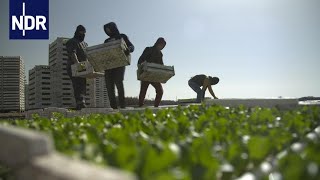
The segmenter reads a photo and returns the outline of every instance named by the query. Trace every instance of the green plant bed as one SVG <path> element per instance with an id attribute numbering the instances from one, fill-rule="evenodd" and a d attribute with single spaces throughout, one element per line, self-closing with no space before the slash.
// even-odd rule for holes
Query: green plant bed
<path id="1" fill-rule="evenodd" d="M 320 125 L 314 131 L 307 134 L 302 140 L 291 145 L 287 150 L 280 153 L 277 158 L 276 166 L 269 175 L 265 175 L 263 178 L 267 180 L 268 179 L 273 176 L 281 177 L 283 179 L 299 179 L 318 180 L 320 176 L 320 158 L 319 154 L 320 148 Z"/>
<path id="2" fill-rule="evenodd" d="M 50 119 L 36 117 L 32 120 L 19 120 L 5 122 L 9 124 L 47 132 L 53 137 L 57 150 L 70 156 L 83 159 L 106 166 L 111 166 L 133 172 L 141 179 L 214 179 L 218 176 L 226 177 L 224 171 L 228 171 L 229 177 L 235 178 L 258 166 L 268 157 L 276 154 L 288 147 L 294 142 L 302 140 L 305 135 L 319 125 L 320 119 L 320 107 L 301 107 L 297 109 L 288 111 L 281 111 L 276 109 L 262 108 L 246 108 L 242 106 L 235 108 L 228 108 L 220 106 L 212 106 L 208 107 L 204 106 L 192 106 L 185 108 L 180 107 L 160 110 L 155 114 L 147 109 L 144 113 L 103 115 L 96 114 L 85 117 L 66 118 L 59 114 Z M 224 170 L 226 164 L 231 168 Z M 319 161 L 313 161 L 319 167 Z M 282 168 L 280 173 L 285 172 Z M 316 149 L 315 153 L 320 151 Z"/>
<path id="3" fill-rule="evenodd" d="M 303 152 L 299 153 L 294 152 L 290 151 L 284 158 L 280 159 L 278 171 L 282 173 L 283 179 L 298 179 L 319 180 L 320 178 L 320 157 L 319 153 L 320 149 L 320 141 L 316 142 L 309 142 L 308 141 L 307 146 Z"/>

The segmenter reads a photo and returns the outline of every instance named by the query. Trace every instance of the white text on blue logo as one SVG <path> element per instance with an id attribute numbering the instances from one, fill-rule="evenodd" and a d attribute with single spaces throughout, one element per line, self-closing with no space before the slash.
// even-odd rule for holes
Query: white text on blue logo
<path id="1" fill-rule="evenodd" d="M 25 9 L 25 2 L 23 2 L 22 15 L 21 17 L 20 15 L 18 20 L 17 16 L 12 16 L 12 30 L 16 30 L 16 27 L 18 27 L 18 29 L 23 31 L 23 36 L 25 36 L 25 31 L 28 30 L 34 30 L 32 29 L 40 30 L 40 26 L 42 30 L 47 30 L 46 26 L 45 25 L 46 21 L 46 17 L 44 16 L 39 15 L 34 18 L 33 16 L 25 15 L 26 14 Z"/>

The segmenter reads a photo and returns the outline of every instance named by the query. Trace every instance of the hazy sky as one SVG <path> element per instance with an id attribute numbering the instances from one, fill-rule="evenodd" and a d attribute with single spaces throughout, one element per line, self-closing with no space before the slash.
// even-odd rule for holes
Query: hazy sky
<path id="1" fill-rule="evenodd" d="M 107 37 L 103 30 L 103 25 L 111 21 L 116 22 L 121 33 L 126 33 L 136 48 L 132 56 L 132 64 L 126 68 L 125 83 L 126 96 L 138 96 L 140 84 L 136 79 L 136 63 L 144 48 L 153 45 L 157 38 L 161 36 L 167 40 L 167 46 L 163 51 L 165 64 L 175 66 L 176 75 L 164 85 L 164 99 L 189 98 L 196 96 L 186 83 L 191 76 L 202 73 L 219 77 L 221 82 L 213 88 L 218 98 L 276 97 L 281 96 L 287 97 L 320 96 L 320 70 L 320 0 L 164 0 L 160 1 L 140 0 L 131 1 L 127 0 L 50 0 L 50 40 L 9 40 L 9 0 L 0 0 L 0 56 L 13 55 L 20 55 L 25 59 L 26 73 L 36 65 L 48 65 L 48 45 L 58 37 L 72 37 L 77 24 L 82 24 L 87 28 L 86 41 L 89 45 L 95 45 L 103 42 Z M 147 97 L 154 98 L 154 89 L 150 86 Z"/>

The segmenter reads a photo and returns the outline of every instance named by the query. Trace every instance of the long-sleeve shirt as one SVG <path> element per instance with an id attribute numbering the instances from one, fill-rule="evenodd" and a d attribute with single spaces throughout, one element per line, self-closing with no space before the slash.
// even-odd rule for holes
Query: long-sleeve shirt
<path id="1" fill-rule="evenodd" d="M 138 61 L 138 64 L 140 64 L 146 61 L 147 62 L 159 64 L 163 65 L 164 64 L 163 61 L 163 55 L 161 51 L 162 50 L 159 50 L 155 47 L 147 47 L 143 52 Z"/>

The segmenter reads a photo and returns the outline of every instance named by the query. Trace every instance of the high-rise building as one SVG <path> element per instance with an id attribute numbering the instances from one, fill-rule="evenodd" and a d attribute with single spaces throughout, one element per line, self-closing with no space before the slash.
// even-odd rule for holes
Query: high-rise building
<path id="1" fill-rule="evenodd" d="M 38 65 L 33 68 L 33 69 L 29 70 L 29 75 L 28 94 L 28 109 L 36 109 L 48 107 L 51 107 L 53 98 L 52 93 L 51 79 L 52 77 L 51 75 L 52 73 L 49 66 L 42 65 Z"/>
<path id="2" fill-rule="evenodd" d="M 89 107 L 96 107 L 96 90 L 95 79 L 87 79 L 87 83 L 86 96 L 86 106 Z"/>
<path id="3" fill-rule="evenodd" d="M 17 111 L 20 112 L 25 110 L 25 74 L 24 69 L 25 71 L 24 63 L 23 59 L 19 56 L 0 56 L 0 111 L 3 112 Z"/>
<path id="4" fill-rule="evenodd" d="M 49 66 L 52 72 L 51 76 L 52 76 L 51 82 L 52 84 L 52 106 L 55 107 L 73 107 L 75 106 L 75 102 L 73 96 L 73 90 L 71 81 L 67 73 L 66 68 L 68 57 L 67 51 L 65 46 L 67 41 L 68 41 L 68 38 L 57 38 L 56 40 L 49 45 Z"/>
<path id="5" fill-rule="evenodd" d="M 27 80 L 25 75 L 24 79 L 25 89 L 24 87 L 25 91 L 25 94 L 24 92 L 25 96 L 25 110 L 26 110 L 30 109 L 27 107 L 29 106 L 28 99 L 28 85 Z"/>
<path id="6" fill-rule="evenodd" d="M 26 82 L 25 84 L 25 110 L 29 110 L 30 109 L 29 106 L 29 99 L 28 101 L 29 95 L 28 96 L 29 93 L 29 86 Z"/>
<path id="7" fill-rule="evenodd" d="M 105 82 L 105 78 L 103 77 L 97 77 L 99 78 L 95 78 L 95 87 L 96 85 L 95 94 L 96 107 L 110 107 L 110 104 L 107 91 Z"/>

